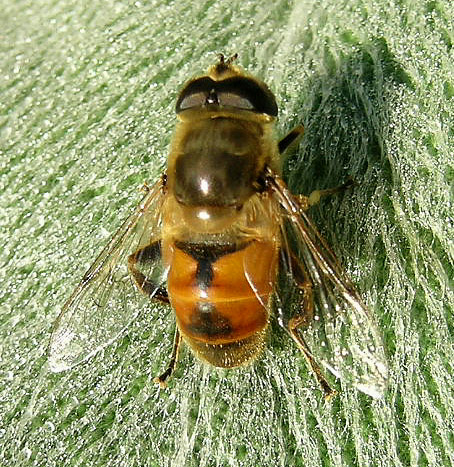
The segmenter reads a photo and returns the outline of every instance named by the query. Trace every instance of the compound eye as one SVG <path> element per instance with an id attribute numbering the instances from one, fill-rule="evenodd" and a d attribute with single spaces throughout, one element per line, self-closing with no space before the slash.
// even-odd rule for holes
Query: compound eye
<path id="1" fill-rule="evenodd" d="M 277 116 L 278 110 L 274 96 L 265 84 L 248 77 L 236 76 L 219 81 L 216 81 L 207 76 L 190 81 L 180 94 L 176 104 L 176 113 L 193 108 L 202 108 L 205 106 L 217 105 L 260 113 L 262 113 L 272 116 Z"/>
<path id="2" fill-rule="evenodd" d="M 254 110 L 253 104 L 246 98 L 240 95 L 230 92 L 219 92 L 218 97 L 219 103 L 223 106 L 227 106 L 247 110 Z"/>
<path id="3" fill-rule="evenodd" d="M 206 102 L 207 98 L 207 93 L 205 92 L 195 92 L 184 97 L 180 103 L 179 104 L 179 110 L 183 110 L 195 107 L 199 107 L 203 106 Z"/>

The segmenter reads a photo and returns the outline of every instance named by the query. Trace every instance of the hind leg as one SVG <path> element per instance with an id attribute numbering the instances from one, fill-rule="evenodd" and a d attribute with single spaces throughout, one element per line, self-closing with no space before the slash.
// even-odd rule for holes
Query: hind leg
<path id="1" fill-rule="evenodd" d="M 311 352 L 300 332 L 298 328 L 304 328 L 309 325 L 313 318 L 314 313 L 313 290 L 312 292 L 313 285 L 308 273 L 304 265 L 293 253 L 290 258 L 292 266 L 294 279 L 297 285 L 303 292 L 303 296 L 302 305 L 298 312 L 288 321 L 287 328 L 291 336 L 304 355 L 309 366 L 313 372 L 325 396 L 325 400 L 329 400 L 337 394 L 337 393 L 329 384 L 321 369 L 313 357 Z"/>
<path id="2" fill-rule="evenodd" d="M 142 271 L 148 267 L 151 270 L 161 259 L 161 248 L 160 241 L 156 241 L 128 256 L 128 268 L 135 283 L 140 291 L 152 299 L 168 305 L 170 304 L 167 290 L 154 282 Z M 166 387 L 166 382 L 172 375 L 177 365 L 180 345 L 182 340 L 177 326 L 176 327 L 172 352 L 169 363 L 165 371 L 153 380 L 162 387 Z"/>

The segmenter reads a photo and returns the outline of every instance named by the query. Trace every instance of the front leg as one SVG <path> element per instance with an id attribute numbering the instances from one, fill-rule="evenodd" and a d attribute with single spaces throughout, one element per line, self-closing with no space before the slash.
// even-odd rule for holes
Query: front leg
<path id="1" fill-rule="evenodd" d="M 291 146 L 294 144 L 296 144 L 298 140 L 302 137 L 304 133 L 304 129 L 303 125 L 298 125 L 279 141 L 278 144 L 279 153 L 282 154 Z"/>
<path id="2" fill-rule="evenodd" d="M 341 192 L 349 188 L 355 184 L 354 180 L 350 177 L 346 182 L 339 186 L 322 190 L 314 190 L 309 196 L 299 195 L 294 195 L 298 201 L 301 209 L 305 211 L 319 202 L 322 197 L 327 196 Z M 278 144 L 279 153 L 282 154 L 290 147 L 297 143 L 304 134 L 304 128 L 302 125 L 298 125 L 279 141 Z"/>

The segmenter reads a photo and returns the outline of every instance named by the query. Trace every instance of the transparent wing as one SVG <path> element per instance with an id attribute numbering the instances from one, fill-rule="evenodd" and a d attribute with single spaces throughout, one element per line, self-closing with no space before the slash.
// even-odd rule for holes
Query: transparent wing
<path id="1" fill-rule="evenodd" d="M 54 372 L 64 371 L 84 361 L 115 340 L 143 309 L 150 305 L 150 300 L 164 282 L 166 273 L 162 268 L 159 261 L 143 262 L 140 273 L 149 280 L 153 277 L 153 288 L 148 284 L 147 296 L 139 291 L 128 271 L 128 260 L 131 254 L 159 240 L 161 227 L 161 206 L 164 198 L 161 181 L 149 189 L 138 206 L 113 236 L 107 245 L 88 270 L 64 306 L 54 325 L 48 349 L 49 367 Z"/>
<path id="2" fill-rule="evenodd" d="M 312 286 L 314 308 L 312 316 L 308 316 L 308 323 L 299 329 L 315 360 L 336 376 L 353 385 L 363 392 L 373 397 L 381 397 L 386 386 L 387 374 L 387 366 L 381 336 L 373 317 L 362 301 L 358 293 L 334 254 L 304 211 L 300 207 L 298 200 L 294 197 L 280 178 L 270 171 L 270 183 L 275 201 L 279 203 L 282 214 L 281 229 L 281 268 L 278 291 L 276 297 L 279 322 L 286 330 L 290 319 L 297 313 L 302 313 L 301 307 L 303 291 L 296 283 L 309 279 Z"/>

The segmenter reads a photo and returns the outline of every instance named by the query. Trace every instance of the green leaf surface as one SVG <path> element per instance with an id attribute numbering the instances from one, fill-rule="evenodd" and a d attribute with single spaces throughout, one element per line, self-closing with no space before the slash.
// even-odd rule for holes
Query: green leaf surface
<path id="1" fill-rule="evenodd" d="M 0 22 L 0 465 L 9 466 L 422 466 L 454 465 L 453 329 L 454 133 L 453 3 L 449 1 L 259 1 L 247 0 L 183 2 L 171 1 L 98 1 L 2 0 Z M 390 367 L 389 387 L 383 400 L 374 400 L 334 380 L 340 396 L 327 405 L 296 347 L 275 325 L 264 355 L 252 365 L 231 371 L 209 368 L 184 351 L 176 374 L 165 391 L 151 381 L 165 366 L 171 351 L 174 323 L 171 311 L 160 307 L 135 322 L 124 336 L 85 364 L 61 375 L 47 372 L 45 354 L 52 324 L 65 301 L 103 245 L 140 199 L 139 185 L 157 180 L 163 169 L 175 120 L 174 102 L 185 80 L 206 70 L 220 52 L 239 55 L 239 65 L 266 81 L 275 93 L 280 108 L 279 135 L 302 123 L 307 127 L 304 139 L 286 161 L 284 172 L 291 188 L 299 194 L 337 185 L 351 175 L 359 184 L 352 191 L 323 201 L 311 214 L 347 269 L 381 326 Z"/>

